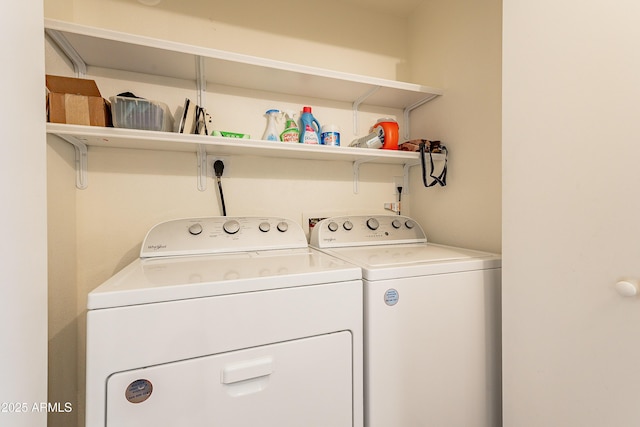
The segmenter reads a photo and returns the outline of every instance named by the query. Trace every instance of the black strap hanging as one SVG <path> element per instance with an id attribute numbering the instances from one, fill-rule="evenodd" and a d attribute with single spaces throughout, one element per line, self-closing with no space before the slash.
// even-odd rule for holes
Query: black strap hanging
<path id="1" fill-rule="evenodd" d="M 419 149 L 421 161 L 423 183 L 425 187 L 431 187 L 437 184 L 441 186 L 446 186 L 447 164 L 448 151 L 446 146 L 440 144 L 440 141 L 427 141 L 423 140 L 419 145 Z M 436 148 L 445 155 L 444 165 L 441 173 L 437 176 L 434 175 L 434 170 L 433 153 Z M 428 182 L 426 168 L 426 158 L 425 153 L 428 152 L 430 165 L 429 177 L 433 179 L 430 183 Z"/>

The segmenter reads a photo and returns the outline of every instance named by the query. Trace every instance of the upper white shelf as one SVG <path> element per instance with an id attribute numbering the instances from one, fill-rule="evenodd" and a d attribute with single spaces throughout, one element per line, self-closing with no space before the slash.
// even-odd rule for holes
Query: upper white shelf
<path id="1" fill-rule="evenodd" d="M 197 81 L 199 70 L 204 70 L 204 79 L 207 83 L 307 97 L 410 110 L 443 93 L 440 89 L 421 85 L 347 73 L 290 63 L 168 41 L 47 19 L 45 23 L 45 31 L 58 45 L 67 44 L 64 48 L 69 55 L 69 48 L 81 63 L 90 66 Z"/>

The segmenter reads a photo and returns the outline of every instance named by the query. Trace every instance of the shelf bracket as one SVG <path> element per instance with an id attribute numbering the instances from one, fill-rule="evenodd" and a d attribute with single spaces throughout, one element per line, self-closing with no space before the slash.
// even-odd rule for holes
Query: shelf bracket
<path id="1" fill-rule="evenodd" d="M 203 56 L 196 56 L 196 76 L 197 98 L 197 105 L 204 107 L 206 100 L 206 80 L 204 60 Z"/>
<path id="2" fill-rule="evenodd" d="M 404 124 L 404 138 L 409 141 L 410 138 L 410 113 L 415 109 L 423 105 L 441 95 L 437 94 L 432 94 L 432 95 L 406 107 L 403 112 Z"/>
<path id="3" fill-rule="evenodd" d="M 402 193 L 405 194 L 409 194 L 409 188 L 410 190 L 409 184 L 410 180 L 409 179 L 409 174 L 411 167 L 415 166 L 420 165 L 419 161 L 418 163 L 405 163 L 403 166 L 403 189 Z"/>
<path id="4" fill-rule="evenodd" d="M 206 147 L 202 144 L 198 144 L 197 153 L 197 164 L 198 186 L 198 190 L 202 192 L 207 191 L 207 158 Z"/>
<path id="5" fill-rule="evenodd" d="M 353 102 L 352 106 L 353 114 L 353 134 L 356 135 L 358 134 L 358 111 L 360 106 L 365 100 L 371 96 L 380 89 L 380 86 L 375 86 L 359 98 Z"/>
<path id="6" fill-rule="evenodd" d="M 59 137 L 74 146 L 75 154 L 76 184 L 77 189 L 85 190 L 88 186 L 88 178 L 87 174 L 88 168 L 88 146 L 73 136 L 67 135 L 55 134 Z"/>
<path id="7" fill-rule="evenodd" d="M 354 194 L 358 194 L 359 175 L 360 165 L 361 165 L 368 162 L 374 161 L 374 159 L 360 159 L 362 160 L 357 160 L 353 162 L 353 190 Z"/>
<path id="8" fill-rule="evenodd" d="M 204 106 L 206 101 L 206 80 L 204 60 L 203 56 L 196 56 L 195 60 L 196 62 L 196 77 L 197 99 L 197 106 Z M 202 144 L 198 144 L 197 149 L 197 163 L 198 185 L 198 190 L 202 192 L 206 191 L 207 187 L 207 158 L 206 147 Z"/>
<path id="9" fill-rule="evenodd" d="M 81 78 L 85 77 L 87 72 L 87 66 L 84 60 L 62 33 L 56 30 L 50 29 L 45 29 L 46 34 L 51 38 L 58 47 L 66 56 L 73 66 L 76 77 Z"/>

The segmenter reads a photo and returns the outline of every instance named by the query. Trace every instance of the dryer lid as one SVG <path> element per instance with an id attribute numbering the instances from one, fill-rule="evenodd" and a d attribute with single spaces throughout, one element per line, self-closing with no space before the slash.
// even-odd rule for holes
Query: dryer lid
<path id="1" fill-rule="evenodd" d="M 361 279 L 361 270 L 352 264 L 309 248 L 191 256 L 166 257 L 136 260 L 88 294 L 88 310 L 207 297 L 342 282 Z"/>
<path id="2" fill-rule="evenodd" d="M 88 295 L 88 309 L 96 309 L 179 300 L 338 282 L 361 279 L 361 269 L 342 261 L 308 248 L 306 238 L 300 225 L 286 218 L 274 217 L 204 217 L 170 220 L 156 225 L 147 234 L 142 244 L 140 258 L 105 282 Z"/>

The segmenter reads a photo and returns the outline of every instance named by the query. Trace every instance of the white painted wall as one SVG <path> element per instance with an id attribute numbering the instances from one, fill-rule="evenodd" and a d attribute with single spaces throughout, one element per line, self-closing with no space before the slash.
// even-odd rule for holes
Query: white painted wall
<path id="1" fill-rule="evenodd" d="M 593 0 L 534 1 L 504 0 L 503 101 L 503 334 L 504 418 L 505 426 L 535 426 L 628 427 L 640 425 L 640 373 L 635 367 L 640 356 L 637 326 L 640 322 L 640 300 L 620 298 L 611 286 L 625 276 L 640 277 L 640 223 L 637 216 L 640 209 L 638 168 L 640 124 L 638 117 L 640 93 L 640 4 L 627 0 L 605 3 Z"/>
<path id="2" fill-rule="evenodd" d="M 0 335 L 2 342 L 0 354 L 0 424 L 4 427 L 37 427 L 46 425 L 46 411 L 34 410 L 33 406 L 47 401 L 47 317 L 46 156 L 44 131 L 43 86 L 44 60 L 42 26 L 43 6 L 36 2 L 13 2 L 0 13 L 0 33 L 4 42 L 0 45 L 0 53 L 6 62 L 0 73 L 3 102 L 0 108 L 0 140 L 2 144 L 0 159 L 0 194 L 2 198 L 0 222 Z"/>
<path id="3" fill-rule="evenodd" d="M 436 186 L 425 189 L 422 183 L 420 167 L 412 168 L 410 209 L 414 217 L 424 226 L 431 241 L 501 253 L 501 70 L 501 0 L 468 1 L 464 0 L 430 0 L 410 16 L 409 39 L 412 80 L 427 82 L 444 90 L 444 95 L 416 110 L 411 116 L 411 134 L 416 138 L 442 141 L 450 150 L 447 187 Z"/>

